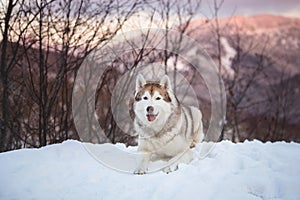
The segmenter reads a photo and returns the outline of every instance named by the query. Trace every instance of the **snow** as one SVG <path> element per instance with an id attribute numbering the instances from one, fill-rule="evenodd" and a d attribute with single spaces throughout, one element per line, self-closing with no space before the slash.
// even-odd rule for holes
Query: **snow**
<path id="1" fill-rule="evenodd" d="M 234 71 L 231 67 L 232 63 L 232 60 L 235 56 L 237 52 L 236 51 L 233 47 L 231 47 L 228 41 L 225 37 L 221 37 L 220 40 L 221 43 L 224 48 L 225 54 L 221 58 L 222 65 L 224 68 L 229 78 L 233 78 L 234 76 Z"/>
<path id="2" fill-rule="evenodd" d="M 209 155 L 203 159 L 198 158 L 199 145 L 193 149 L 195 158 L 189 165 L 181 164 L 177 171 L 167 174 L 160 171 L 143 175 L 134 175 L 130 173 L 122 173 L 105 166 L 92 157 L 83 144 L 77 141 L 70 140 L 59 144 L 51 145 L 38 149 L 23 149 L 0 154 L 0 199 L 8 200 L 13 199 L 50 199 L 79 199 L 187 199 L 191 198 L 196 199 L 300 199 L 300 192 L 299 188 L 300 182 L 300 144 L 280 142 L 272 143 L 262 143 L 258 141 L 254 141 L 234 144 L 228 141 L 217 143 Z M 134 151 L 137 149 L 132 147 L 126 151 Z M 118 143 L 117 148 L 126 148 Z M 117 158 L 119 162 L 122 166 L 122 158 Z"/>

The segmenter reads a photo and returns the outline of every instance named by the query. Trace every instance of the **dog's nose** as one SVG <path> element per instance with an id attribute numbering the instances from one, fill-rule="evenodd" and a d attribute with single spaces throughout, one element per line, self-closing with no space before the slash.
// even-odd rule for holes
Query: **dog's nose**
<path id="1" fill-rule="evenodd" d="M 153 106 L 148 106 L 146 109 L 146 110 L 148 113 L 152 113 L 154 110 Z"/>

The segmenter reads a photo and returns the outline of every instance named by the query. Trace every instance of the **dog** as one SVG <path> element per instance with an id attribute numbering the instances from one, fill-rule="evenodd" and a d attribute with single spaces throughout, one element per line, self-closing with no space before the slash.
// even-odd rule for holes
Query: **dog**
<path id="1" fill-rule="evenodd" d="M 189 163 L 193 158 L 191 150 L 197 143 L 203 140 L 204 136 L 203 132 L 202 115 L 199 109 L 195 107 L 182 105 L 178 100 L 174 93 L 173 93 L 169 77 L 165 75 L 158 81 L 147 81 L 140 73 L 136 79 L 136 87 L 133 105 L 134 119 L 134 128 L 138 135 L 138 152 L 139 156 L 137 160 L 137 167 L 133 174 L 146 174 L 148 167 L 150 161 L 159 160 L 169 160 L 177 156 L 180 156 L 175 162 L 163 169 L 164 172 L 168 173 L 177 169 L 179 163 Z"/>

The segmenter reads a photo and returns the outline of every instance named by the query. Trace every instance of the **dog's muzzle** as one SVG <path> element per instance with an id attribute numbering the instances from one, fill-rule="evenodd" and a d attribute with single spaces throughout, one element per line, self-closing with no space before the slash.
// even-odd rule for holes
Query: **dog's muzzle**
<path id="1" fill-rule="evenodd" d="M 155 114 L 153 113 L 154 111 L 154 107 L 152 106 L 148 106 L 146 109 L 147 112 L 146 116 L 148 121 L 151 122 L 155 120 L 158 114 L 159 113 Z"/>

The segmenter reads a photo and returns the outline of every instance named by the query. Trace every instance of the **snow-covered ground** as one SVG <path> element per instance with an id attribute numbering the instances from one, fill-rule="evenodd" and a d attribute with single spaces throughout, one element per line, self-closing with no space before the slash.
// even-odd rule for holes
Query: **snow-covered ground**
<path id="1" fill-rule="evenodd" d="M 217 143 L 212 152 L 204 159 L 195 158 L 190 165 L 181 164 L 176 172 L 168 174 L 160 172 L 143 175 L 136 175 L 118 172 L 102 165 L 89 154 L 80 142 L 74 141 L 67 141 L 61 144 L 52 145 L 39 149 L 24 149 L 0 154 L 0 199 L 7 200 L 13 199 L 28 200 L 35 199 L 40 200 L 47 199 L 52 200 L 69 199 L 73 200 L 94 199 L 190 199 L 284 199 L 300 199 L 300 144 L 280 142 L 274 143 L 263 143 L 256 141 L 235 144 L 227 141 Z M 193 154 L 198 155 L 196 147 Z"/>

